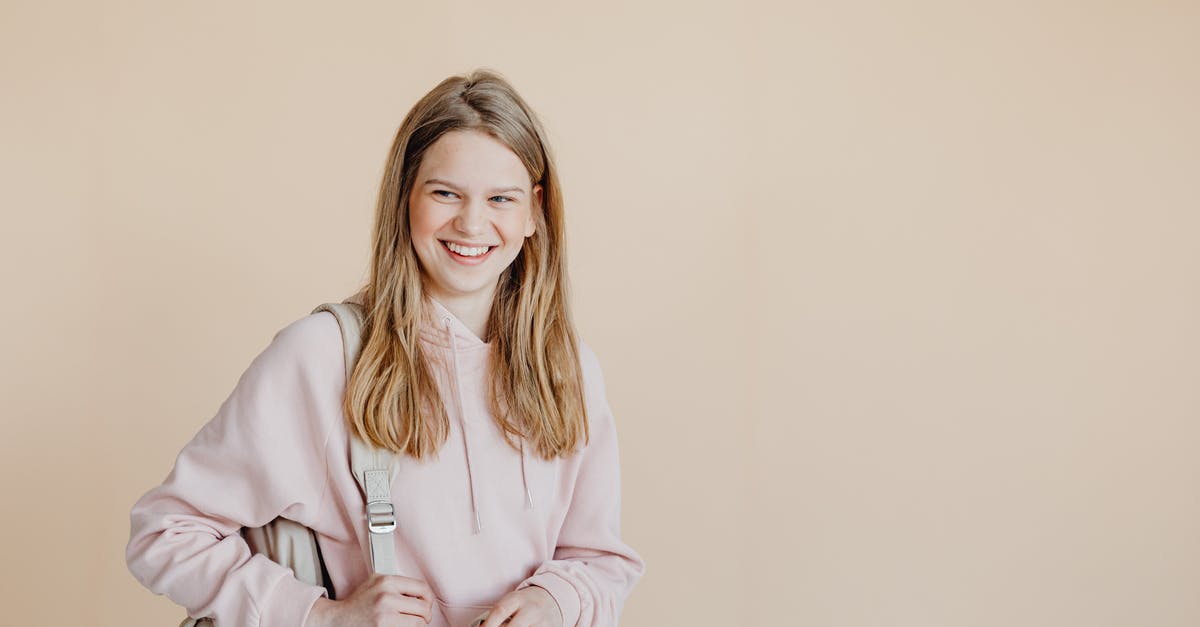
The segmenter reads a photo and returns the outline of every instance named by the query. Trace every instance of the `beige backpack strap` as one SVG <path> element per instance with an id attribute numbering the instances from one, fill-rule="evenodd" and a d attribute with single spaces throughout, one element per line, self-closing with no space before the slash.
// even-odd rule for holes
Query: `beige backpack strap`
<path id="1" fill-rule="evenodd" d="M 366 507 L 365 518 L 368 534 L 373 572 L 383 574 L 399 574 L 396 558 L 394 535 L 396 524 L 394 506 L 392 502 L 390 484 L 397 468 L 395 456 L 388 450 L 378 448 L 365 442 L 351 431 L 349 435 L 351 469 L 364 496 Z M 342 332 L 348 383 L 361 348 L 364 313 L 361 305 L 351 302 L 337 303 L 323 303 L 312 312 L 328 311 L 336 317 Z"/>

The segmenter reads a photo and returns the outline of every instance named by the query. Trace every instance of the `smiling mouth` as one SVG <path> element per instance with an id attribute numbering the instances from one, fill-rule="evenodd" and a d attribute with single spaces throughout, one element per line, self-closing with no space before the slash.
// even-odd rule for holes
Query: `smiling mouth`
<path id="1" fill-rule="evenodd" d="M 454 258 L 461 261 L 468 262 L 480 261 L 488 256 L 497 246 L 464 246 L 443 240 L 439 240 L 445 250 Z"/>

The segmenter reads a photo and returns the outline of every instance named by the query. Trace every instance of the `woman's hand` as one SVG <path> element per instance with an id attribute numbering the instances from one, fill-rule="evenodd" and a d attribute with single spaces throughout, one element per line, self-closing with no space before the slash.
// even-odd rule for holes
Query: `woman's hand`
<path id="1" fill-rule="evenodd" d="M 563 627 L 562 615 L 557 603 L 547 590 L 537 586 L 530 586 L 509 593 L 502 597 L 489 612 L 487 620 L 479 627 Z"/>
<path id="2" fill-rule="evenodd" d="M 303 627 L 422 627 L 432 621 L 434 593 L 425 581 L 397 575 L 381 575 L 373 573 L 369 579 L 361 585 L 346 599 L 334 601 L 323 597 L 317 598 Z"/>

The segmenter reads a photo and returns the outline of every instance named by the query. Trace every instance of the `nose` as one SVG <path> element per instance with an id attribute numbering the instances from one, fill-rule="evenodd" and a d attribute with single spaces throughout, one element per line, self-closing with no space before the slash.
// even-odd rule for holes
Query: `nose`
<path id="1" fill-rule="evenodd" d="M 454 219 L 454 228 L 468 237 L 473 237 L 484 234 L 487 218 L 486 214 L 487 208 L 482 202 L 474 200 L 460 204 L 460 209 Z"/>

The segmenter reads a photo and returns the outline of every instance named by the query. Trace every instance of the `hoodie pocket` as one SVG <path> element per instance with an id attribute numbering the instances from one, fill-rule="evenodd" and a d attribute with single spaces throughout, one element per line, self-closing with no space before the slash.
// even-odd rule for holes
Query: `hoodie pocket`
<path id="1" fill-rule="evenodd" d="M 429 627 L 475 627 L 482 622 L 482 616 L 491 609 L 491 605 L 461 604 L 450 604 L 435 596 L 434 619 Z M 480 619 L 477 623 L 475 619 Z"/>

